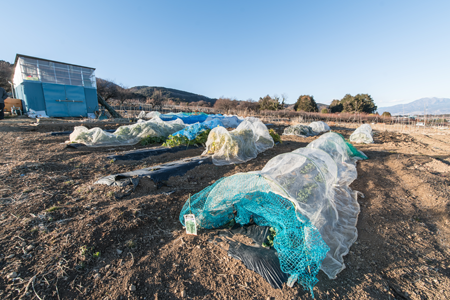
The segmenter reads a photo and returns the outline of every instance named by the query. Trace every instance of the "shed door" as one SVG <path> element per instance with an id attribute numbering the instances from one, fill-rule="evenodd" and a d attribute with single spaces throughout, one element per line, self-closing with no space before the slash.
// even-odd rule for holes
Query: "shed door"
<path id="1" fill-rule="evenodd" d="M 65 86 L 66 98 L 66 102 L 68 109 L 69 116 L 78 117 L 86 117 L 87 115 L 86 102 L 85 98 L 84 87 L 76 86 Z"/>
<path id="2" fill-rule="evenodd" d="M 87 117 L 84 92 L 84 88 L 75 86 L 68 86 L 56 84 L 46 83 L 42 83 L 43 88 L 45 100 L 46 105 L 47 115 L 51 117 Z"/>
<path id="3" fill-rule="evenodd" d="M 66 104 L 58 101 L 66 98 L 65 89 L 64 85 L 46 83 L 42 83 L 47 113 L 48 116 L 53 117 L 68 117 L 68 112 Z"/>

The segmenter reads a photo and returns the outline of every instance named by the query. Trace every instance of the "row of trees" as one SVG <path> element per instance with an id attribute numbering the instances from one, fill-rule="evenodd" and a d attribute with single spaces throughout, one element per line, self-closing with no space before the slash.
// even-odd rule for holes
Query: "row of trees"
<path id="1" fill-rule="evenodd" d="M 106 100 L 113 99 L 117 100 L 121 103 L 128 99 L 136 99 L 141 102 L 145 102 L 154 106 L 171 105 L 181 105 L 210 107 L 211 105 L 206 101 L 186 102 L 179 99 L 168 98 L 162 94 L 161 90 L 154 89 L 150 96 L 143 96 L 142 94 L 136 93 L 119 84 L 114 83 L 113 81 L 97 78 L 97 91 Z M 249 100 L 243 101 L 222 97 L 217 99 L 213 107 L 218 110 L 227 111 L 232 109 L 253 111 L 266 110 L 276 111 L 286 109 L 285 103 L 287 96 L 283 94 L 280 98 L 278 95 L 260 97 L 258 101 Z M 373 99 L 369 94 L 358 94 L 354 96 L 347 94 L 340 100 L 333 100 L 329 107 L 321 110 L 322 113 L 335 113 L 346 112 L 350 113 L 357 112 L 374 113 L 377 109 Z M 312 95 L 300 95 L 293 107 L 294 111 L 315 112 L 319 111 L 318 105 Z"/>
<path id="2" fill-rule="evenodd" d="M 354 96 L 350 95 L 351 94 L 347 94 L 340 100 L 333 100 L 329 107 L 330 113 L 349 112 L 360 112 L 373 113 L 377 110 L 377 106 L 376 106 L 372 97 L 368 94 L 358 94 Z"/>
<path id="3" fill-rule="evenodd" d="M 213 107 L 216 109 L 223 111 L 226 111 L 234 109 L 240 110 L 257 111 L 259 110 L 259 103 L 252 100 L 243 101 L 239 101 L 235 99 L 233 99 L 221 97 L 222 98 L 217 99 Z"/>
<path id="4" fill-rule="evenodd" d="M 329 108 L 323 108 L 321 112 L 324 113 L 347 112 L 359 112 L 374 113 L 377 109 L 377 107 L 369 94 L 358 94 L 354 96 L 347 94 L 340 100 L 333 100 Z M 229 108 L 238 106 L 246 106 L 252 110 L 271 110 L 275 111 L 285 109 L 286 107 L 285 102 L 287 97 L 283 94 L 280 102 L 280 97 L 276 96 L 271 97 L 267 94 L 265 97 L 261 97 L 258 102 L 257 106 L 255 102 L 249 101 L 240 101 L 242 102 L 248 102 L 243 105 L 236 103 L 230 100 L 228 103 Z M 293 107 L 294 111 L 317 112 L 319 111 L 318 105 L 312 95 L 300 95 Z M 218 103 L 217 108 L 221 107 L 226 108 L 222 103 Z"/>
<path id="5" fill-rule="evenodd" d="M 340 100 L 333 100 L 328 109 L 324 108 L 320 111 L 323 113 L 336 113 L 345 112 L 350 113 L 357 112 L 374 113 L 377 109 L 373 99 L 369 94 L 358 94 L 354 96 L 347 94 Z M 317 104 L 312 96 L 308 95 L 301 95 L 298 99 L 294 106 L 294 111 L 318 112 L 318 108 Z"/>

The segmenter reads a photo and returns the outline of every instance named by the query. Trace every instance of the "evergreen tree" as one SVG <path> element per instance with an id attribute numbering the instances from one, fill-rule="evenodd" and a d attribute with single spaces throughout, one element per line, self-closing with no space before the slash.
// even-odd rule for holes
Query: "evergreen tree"
<path id="1" fill-rule="evenodd" d="M 343 106 L 340 101 L 335 99 L 335 100 L 332 101 L 329 107 L 330 112 L 333 113 L 338 113 L 343 111 Z"/>
<path id="2" fill-rule="evenodd" d="M 307 95 L 301 95 L 298 99 L 294 106 L 294 110 L 297 111 L 314 112 L 318 112 L 318 108 L 317 104 L 314 99 L 313 96 Z"/>
<path id="3" fill-rule="evenodd" d="M 344 113 L 345 112 L 361 112 L 372 113 L 376 111 L 377 110 L 377 106 L 375 105 L 374 101 L 369 94 L 358 94 L 355 96 L 351 96 L 350 94 L 346 94 L 342 100 L 340 102 L 342 105 Z"/>
<path id="4" fill-rule="evenodd" d="M 274 98 L 272 98 L 268 95 L 267 95 L 264 97 L 259 99 L 260 110 L 277 110 L 282 109 L 282 106 L 279 101 L 279 97 L 274 96 Z"/>

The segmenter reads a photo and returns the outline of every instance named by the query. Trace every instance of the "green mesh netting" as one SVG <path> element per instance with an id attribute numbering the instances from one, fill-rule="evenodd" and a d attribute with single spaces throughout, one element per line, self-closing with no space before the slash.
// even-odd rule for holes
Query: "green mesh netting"
<path id="1" fill-rule="evenodd" d="M 342 139 L 346 142 L 348 149 L 347 147 L 347 151 L 350 157 L 360 158 L 363 160 L 369 159 L 368 158 L 365 154 L 358 150 L 341 135 L 342 134 L 337 133 L 338 135 L 342 137 Z"/>
<path id="2" fill-rule="evenodd" d="M 273 245 L 278 254 L 282 271 L 289 274 L 312 293 L 312 289 L 317 282 L 316 276 L 327 253 L 330 249 L 323 240 L 319 232 L 306 217 L 298 213 L 291 201 L 273 192 L 268 180 L 259 174 L 243 173 L 220 179 L 214 184 L 208 187 L 191 197 L 190 201 L 186 202 L 180 214 L 180 221 L 184 226 L 184 214 L 194 213 L 199 228 L 207 229 L 220 228 L 233 219 L 241 225 L 249 224 L 253 220 L 257 225 L 274 227 L 276 234 Z"/>

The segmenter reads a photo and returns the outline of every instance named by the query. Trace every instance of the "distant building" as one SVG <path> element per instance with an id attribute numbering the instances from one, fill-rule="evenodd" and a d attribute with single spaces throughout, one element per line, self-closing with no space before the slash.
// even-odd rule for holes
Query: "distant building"
<path id="1" fill-rule="evenodd" d="M 85 117 L 89 116 L 98 110 L 98 105 L 95 72 L 94 68 L 86 67 L 18 54 L 15 57 L 13 81 L 16 97 L 23 100 L 24 108 L 24 112 L 28 112 L 31 109 L 40 113 L 44 112 L 50 117 Z"/>

